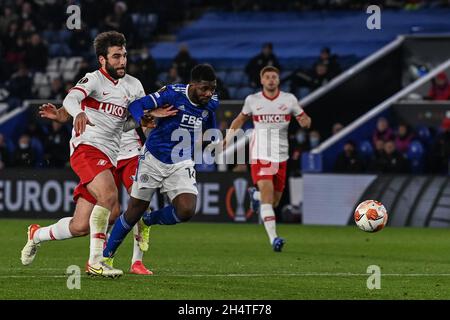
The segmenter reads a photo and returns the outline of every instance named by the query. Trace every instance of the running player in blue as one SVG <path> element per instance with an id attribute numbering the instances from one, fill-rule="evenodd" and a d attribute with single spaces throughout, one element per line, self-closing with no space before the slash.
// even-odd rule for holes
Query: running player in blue
<path id="1" fill-rule="evenodd" d="M 176 84 L 165 87 L 156 92 L 132 102 L 128 109 L 136 123 L 140 123 L 145 110 L 150 110 L 166 105 L 171 105 L 178 111 L 175 116 L 160 119 L 156 128 L 151 131 L 140 157 L 127 210 L 116 221 L 103 254 L 105 258 L 113 257 L 117 249 L 123 240 L 136 223 L 144 216 L 143 220 L 148 225 L 158 224 L 171 225 L 190 220 L 195 213 L 198 190 L 196 186 L 194 163 L 192 159 L 195 140 L 199 132 L 216 127 L 215 112 L 219 104 L 218 98 L 214 93 L 216 86 L 216 76 L 212 66 L 205 64 L 201 64 L 194 67 L 191 72 L 191 79 L 188 85 Z M 158 188 L 169 197 L 172 204 L 150 213 L 145 213 L 153 194 Z"/>

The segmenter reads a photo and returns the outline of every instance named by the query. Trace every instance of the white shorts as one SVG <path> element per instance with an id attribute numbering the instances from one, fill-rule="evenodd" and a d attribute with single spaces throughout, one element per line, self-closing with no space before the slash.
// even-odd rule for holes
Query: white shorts
<path id="1" fill-rule="evenodd" d="M 171 201 L 178 195 L 182 193 L 199 194 L 196 185 L 194 162 L 191 160 L 187 160 L 174 164 L 167 164 L 162 162 L 157 159 L 144 147 L 140 155 L 137 169 L 131 192 L 131 196 L 138 199 L 146 201 L 150 201 L 152 196 L 156 189 L 161 188 L 160 192 L 166 194 Z"/>

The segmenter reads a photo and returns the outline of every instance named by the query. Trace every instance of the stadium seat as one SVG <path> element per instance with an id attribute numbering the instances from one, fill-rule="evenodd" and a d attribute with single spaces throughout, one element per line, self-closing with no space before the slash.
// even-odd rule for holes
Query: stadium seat
<path id="1" fill-rule="evenodd" d="M 232 71 L 228 72 L 224 80 L 225 84 L 229 86 L 239 86 L 245 84 L 247 81 L 247 75 L 242 71 L 234 70 L 236 71 Z"/>
<path id="2" fill-rule="evenodd" d="M 410 145 L 407 152 L 407 158 L 409 159 L 411 166 L 411 172 L 414 173 L 422 173 L 424 168 L 424 159 L 425 151 L 423 145 L 420 141 L 416 140 L 413 140 Z"/>
<path id="3" fill-rule="evenodd" d="M 228 86 L 228 91 L 231 99 L 237 99 L 236 97 L 236 93 L 238 88 L 236 87 L 230 86 L 229 88 Z"/>
<path id="4" fill-rule="evenodd" d="M 237 90 L 235 98 L 238 99 L 244 99 L 249 95 L 254 93 L 255 91 L 256 90 L 250 87 L 242 87 Z"/>
<path id="5" fill-rule="evenodd" d="M 222 79 L 220 80 L 225 81 L 226 75 L 227 75 L 227 71 L 223 70 L 219 70 L 221 71 L 216 71 L 216 74 L 217 78 Z"/>

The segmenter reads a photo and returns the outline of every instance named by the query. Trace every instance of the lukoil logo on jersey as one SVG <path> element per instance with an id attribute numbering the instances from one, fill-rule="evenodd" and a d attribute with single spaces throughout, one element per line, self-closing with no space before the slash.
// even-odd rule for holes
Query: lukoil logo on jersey
<path id="1" fill-rule="evenodd" d="M 181 121 L 180 126 L 185 127 L 193 128 L 197 128 L 201 127 L 203 119 L 202 117 L 196 117 L 192 115 L 184 114 L 183 115 Z"/>
<path id="2" fill-rule="evenodd" d="M 254 115 L 253 117 L 253 121 L 257 122 L 266 123 L 276 123 L 289 122 L 291 117 L 291 115 L 279 114 L 265 114 L 263 115 Z"/>
<path id="3" fill-rule="evenodd" d="M 116 105 L 109 103 L 105 103 L 101 102 L 99 105 L 99 106 L 98 110 L 112 115 L 117 117 L 124 118 L 124 117 L 126 113 L 125 112 L 126 108 Z"/>

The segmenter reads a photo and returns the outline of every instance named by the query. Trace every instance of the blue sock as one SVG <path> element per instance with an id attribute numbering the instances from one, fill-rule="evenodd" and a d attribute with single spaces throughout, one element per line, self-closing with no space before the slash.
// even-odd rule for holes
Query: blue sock
<path id="1" fill-rule="evenodd" d="M 181 222 L 181 221 L 176 214 L 176 211 L 173 205 L 169 205 L 161 209 L 151 212 L 146 212 L 143 216 L 143 220 L 146 225 L 153 225 L 157 224 L 164 225 L 171 225 L 176 224 Z"/>
<path id="2" fill-rule="evenodd" d="M 124 214 L 122 214 L 117 220 L 114 225 L 112 229 L 106 246 L 103 252 L 103 257 L 113 257 L 117 249 L 125 238 L 132 228 L 125 220 Z"/>

